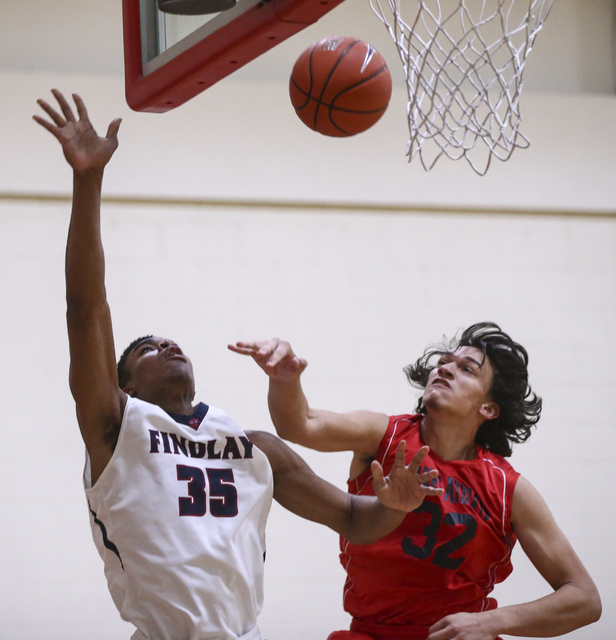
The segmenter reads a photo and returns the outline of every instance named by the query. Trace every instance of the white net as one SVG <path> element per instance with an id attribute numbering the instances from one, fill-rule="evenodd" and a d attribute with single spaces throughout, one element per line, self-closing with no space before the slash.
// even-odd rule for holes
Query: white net
<path id="1" fill-rule="evenodd" d="M 409 162 L 417 155 L 428 172 L 443 155 L 455 160 L 465 158 L 478 174 L 485 175 L 493 156 L 503 161 L 508 159 L 516 147 L 527 148 L 530 141 L 518 130 L 521 119 L 519 105 L 525 63 L 535 38 L 550 10 L 553 0 L 370 0 L 372 8 L 385 25 L 397 46 L 406 74 L 409 100 L 407 109 L 410 135 L 407 147 Z"/>

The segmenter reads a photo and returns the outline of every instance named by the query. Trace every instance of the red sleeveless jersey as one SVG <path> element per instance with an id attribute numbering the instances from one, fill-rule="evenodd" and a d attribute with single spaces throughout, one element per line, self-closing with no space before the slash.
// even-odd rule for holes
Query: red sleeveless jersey
<path id="1" fill-rule="evenodd" d="M 505 579 L 512 571 L 510 556 L 516 540 L 510 524 L 512 496 L 519 475 L 503 457 L 478 447 L 476 458 L 470 461 L 445 461 L 431 451 L 423 460 L 420 471 L 436 468 L 440 474 L 431 484 L 445 489 L 444 495 L 426 498 L 420 507 L 408 515 L 395 531 L 373 544 L 356 546 L 341 538 L 341 562 L 347 573 L 344 595 L 344 609 L 354 617 L 352 629 L 380 638 L 394 637 L 423 640 L 430 626 L 445 616 L 457 612 L 476 612 L 494 608 L 498 605 L 489 595 L 495 584 Z M 397 445 L 404 438 L 407 442 L 407 465 L 423 443 L 420 436 L 421 415 L 392 416 L 376 456 L 387 474 L 393 465 Z M 374 495 L 370 468 L 349 482 L 349 494 Z"/>

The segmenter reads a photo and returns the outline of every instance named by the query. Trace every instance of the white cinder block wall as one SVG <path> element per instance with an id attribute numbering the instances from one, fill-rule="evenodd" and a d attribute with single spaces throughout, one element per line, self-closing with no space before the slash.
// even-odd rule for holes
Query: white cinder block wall
<path id="1" fill-rule="evenodd" d="M 573 640 L 614 640 L 615 560 L 611 540 L 616 518 L 611 493 L 615 478 L 616 228 L 616 104 L 612 96 L 529 94 L 524 101 L 524 123 L 533 145 L 479 179 L 464 165 L 443 161 L 430 175 L 404 161 L 404 94 L 399 90 L 385 118 L 370 132 L 349 140 L 327 140 L 305 130 L 289 109 L 284 85 L 239 81 L 223 83 L 179 110 L 162 116 L 131 113 L 123 102 L 121 75 L 75 75 L 30 71 L 0 72 L 4 93 L 0 131 L 0 326 L 2 333 L 0 483 L 0 640 L 106 640 L 130 637 L 130 626 L 120 621 L 106 589 L 101 563 L 91 541 L 81 483 L 83 452 L 67 384 L 68 357 L 64 323 L 63 254 L 69 209 L 70 173 L 53 138 L 29 120 L 37 99 L 53 86 L 82 93 L 100 132 L 115 115 L 123 116 L 120 147 L 106 174 L 105 191 L 117 199 L 104 203 L 104 234 L 108 265 L 108 289 L 119 351 L 135 336 L 149 331 L 174 337 L 194 360 L 199 398 L 228 410 L 246 428 L 271 429 L 266 408 L 266 378 L 251 362 L 227 351 L 226 344 L 241 338 L 286 337 L 310 363 L 303 380 L 313 405 L 338 410 L 365 408 L 394 413 L 413 410 L 417 394 L 406 384 L 401 368 L 420 354 L 424 346 L 475 321 L 494 319 L 530 350 L 532 383 L 545 402 L 544 416 L 530 441 L 515 448 L 512 463 L 540 489 L 598 584 L 605 604 L 602 621 L 568 636 Z M 269 640 L 325 640 L 329 631 L 349 624 L 340 602 L 343 581 L 335 533 L 286 513 L 275 505 L 269 522 L 265 606 L 260 625 Z M 494 592 L 502 604 L 519 602 L 550 590 L 521 554 L 516 554 L 514 574 Z M 350 455 L 301 452 L 321 475 L 344 488 Z"/>

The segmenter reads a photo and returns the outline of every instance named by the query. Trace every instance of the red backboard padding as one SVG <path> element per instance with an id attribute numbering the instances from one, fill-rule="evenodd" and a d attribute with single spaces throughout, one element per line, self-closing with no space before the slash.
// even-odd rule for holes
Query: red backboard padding
<path id="1" fill-rule="evenodd" d="M 179 106 L 273 47 L 312 24 L 344 0 L 271 0 L 252 7 L 190 48 L 146 76 L 143 73 L 139 0 L 123 0 L 125 71 L 125 90 L 128 105 L 135 111 L 165 112 Z"/>

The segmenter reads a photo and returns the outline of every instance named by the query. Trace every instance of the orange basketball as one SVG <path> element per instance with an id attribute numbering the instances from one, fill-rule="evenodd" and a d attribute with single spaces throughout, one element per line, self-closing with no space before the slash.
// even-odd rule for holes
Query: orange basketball
<path id="1" fill-rule="evenodd" d="M 351 136 L 366 130 L 379 120 L 387 108 L 392 92 L 391 74 L 382 55 L 368 43 L 353 37 L 329 37 L 314 44 L 302 53 L 293 67 L 289 87 L 291 101 L 299 118 L 310 128 L 324 135 L 339 137 Z"/>

